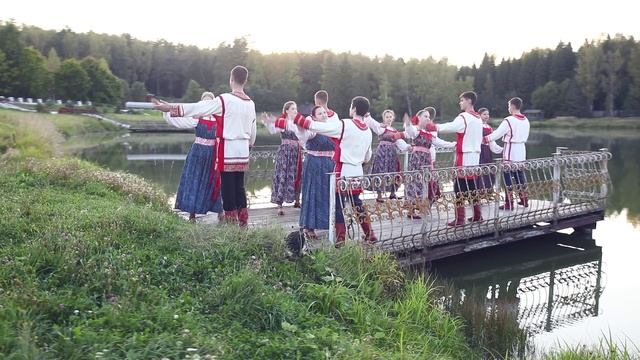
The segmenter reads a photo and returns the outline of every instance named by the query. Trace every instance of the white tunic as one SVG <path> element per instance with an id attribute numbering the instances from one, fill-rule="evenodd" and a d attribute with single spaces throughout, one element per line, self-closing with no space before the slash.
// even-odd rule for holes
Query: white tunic
<path id="1" fill-rule="evenodd" d="M 340 176 L 346 177 L 363 176 L 362 164 L 371 160 L 371 149 L 372 135 L 366 123 L 358 119 L 343 119 L 338 121 L 319 122 L 315 121 L 310 124 L 309 130 L 338 140 L 339 161 L 336 162 L 336 172 L 340 172 Z"/>
<path id="2" fill-rule="evenodd" d="M 480 152 L 483 139 L 482 127 L 483 125 L 482 121 L 477 113 L 463 112 L 456 117 L 452 122 L 436 125 L 438 132 L 449 133 L 457 133 L 456 150 L 456 155 L 455 166 L 471 166 L 479 164 Z"/>
<path id="3" fill-rule="evenodd" d="M 487 140 L 490 142 L 495 140 L 501 138 L 504 143 L 503 155 L 503 159 L 509 161 L 522 161 L 526 160 L 526 148 L 525 144 L 528 139 L 530 129 L 530 125 L 526 116 L 519 114 L 506 117 L 497 129 L 487 136 Z"/>
<path id="4" fill-rule="evenodd" d="M 205 100 L 191 104 L 180 104 L 173 106 L 170 113 L 171 117 L 201 117 L 209 115 L 216 115 L 220 117 L 218 123 L 217 138 L 221 141 L 223 148 L 218 150 L 218 155 L 224 157 L 219 165 L 221 171 L 248 171 L 249 157 L 249 147 L 255 143 L 256 133 L 256 116 L 254 103 L 250 98 L 230 93 L 224 93 L 212 100 Z"/>

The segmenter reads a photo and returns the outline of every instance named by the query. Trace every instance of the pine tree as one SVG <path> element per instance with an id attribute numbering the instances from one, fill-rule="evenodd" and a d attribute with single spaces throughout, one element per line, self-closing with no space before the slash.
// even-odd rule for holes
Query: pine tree
<path id="1" fill-rule="evenodd" d="M 59 69 L 61 65 L 61 61 L 57 53 L 56 49 L 52 47 L 49 51 L 47 57 L 47 66 L 48 70 L 55 73 Z"/>
<path id="2" fill-rule="evenodd" d="M 601 70 L 603 57 L 602 51 L 603 50 L 592 42 L 590 43 L 586 42 L 578 51 L 576 72 L 576 81 L 580 89 L 585 96 L 590 114 L 593 109 L 593 104 L 599 84 L 599 77 L 598 75 Z"/>
<path id="3" fill-rule="evenodd" d="M 181 100 L 184 102 L 188 102 L 188 103 L 200 101 L 202 94 L 205 90 L 194 80 L 190 80 L 188 84 L 187 89 L 184 95 Z"/>

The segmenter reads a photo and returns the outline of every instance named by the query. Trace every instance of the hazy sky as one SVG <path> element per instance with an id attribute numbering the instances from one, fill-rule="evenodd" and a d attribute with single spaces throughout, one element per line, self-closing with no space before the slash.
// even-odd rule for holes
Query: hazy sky
<path id="1" fill-rule="evenodd" d="M 126 33 L 143 40 L 161 39 L 204 47 L 215 47 L 222 42 L 232 42 L 235 37 L 247 36 L 251 48 L 267 53 L 273 52 L 334 50 L 358 52 L 371 56 L 388 54 L 403 58 L 447 57 L 452 64 L 467 65 L 480 62 L 485 51 L 499 57 L 518 57 L 524 51 L 537 47 L 555 47 L 559 41 L 572 42 L 575 50 L 586 38 L 593 39 L 607 33 L 612 35 L 619 33 L 640 38 L 639 4 L 630 0 L 572 1 L 566 0 L 510 1 L 487 0 L 471 2 L 453 1 L 408 1 L 404 0 L 384 1 L 317 0 L 225 1 L 122 1 L 31 0 L 27 1 L 4 1 L 0 9 L 0 20 L 14 19 L 19 24 L 23 23 L 49 29 L 61 29 L 68 25 L 75 32 Z"/>

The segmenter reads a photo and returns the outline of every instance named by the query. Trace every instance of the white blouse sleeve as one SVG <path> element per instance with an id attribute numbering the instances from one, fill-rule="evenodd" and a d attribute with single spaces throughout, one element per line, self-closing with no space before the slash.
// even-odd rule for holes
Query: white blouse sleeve
<path id="1" fill-rule="evenodd" d="M 365 122 L 372 131 L 374 134 L 379 135 L 383 134 L 386 130 L 381 124 L 372 117 L 370 115 L 365 117 Z"/>
<path id="2" fill-rule="evenodd" d="M 168 124 L 173 126 L 177 128 L 193 128 L 197 126 L 198 122 L 198 118 L 188 117 L 171 117 L 169 113 L 163 113 L 163 118 Z"/>
<path id="3" fill-rule="evenodd" d="M 404 132 L 407 137 L 411 139 L 415 139 L 419 134 L 419 131 L 417 127 L 411 124 L 410 124 L 406 126 L 405 125 L 405 130 Z"/>
<path id="4" fill-rule="evenodd" d="M 496 143 L 495 141 L 491 141 L 489 144 L 490 149 L 493 153 L 497 154 L 501 154 L 503 152 L 503 148 Z"/>
<path id="5" fill-rule="evenodd" d="M 196 103 L 178 104 L 173 104 L 170 114 L 173 117 L 192 117 L 199 118 L 204 116 L 215 115 L 222 115 L 222 104 L 220 98 L 216 97 L 215 99 L 211 100 L 204 100 Z"/>
<path id="6" fill-rule="evenodd" d="M 405 152 L 410 148 L 410 146 L 407 142 L 402 139 L 399 139 L 395 141 L 395 145 L 400 151 Z"/>

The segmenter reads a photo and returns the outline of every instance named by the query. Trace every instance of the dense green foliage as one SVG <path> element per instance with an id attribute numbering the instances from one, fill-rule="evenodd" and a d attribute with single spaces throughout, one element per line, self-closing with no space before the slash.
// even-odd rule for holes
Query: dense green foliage
<path id="1" fill-rule="evenodd" d="M 486 107 L 501 115 L 505 113 L 505 101 L 512 96 L 523 97 L 526 108 L 540 108 L 550 115 L 591 116 L 591 111 L 602 111 L 610 115 L 640 115 L 640 44 L 632 38 L 618 35 L 584 43 L 576 52 L 571 44 L 560 43 L 555 49 L 534 49 L 515 59 L 503 59 L 497 64 L 494 55 L 486 54 L 479 65 L 457 67 L 447 63 L 446 59 L 403 59 L 390 56 L 371 58 L 356 54 L 324 51 L 316 53 L 290 53 L 266 55 L 248 48 L 246 40 L 237 38 L 232 44 L 224 43 L 215 48 L 202 49 L 163 41 L 139 41 L 127 34 L 115 35 L 46 30 L 31 26 L 18 27 L 9 22 L 0 25 L 0 69 L 8 66 L 8 71 L 0 72 L 0 90 L 16 96 L 37 96 L 49 82 L 51 72 L 58 79 L 49 93 L 115 104 L 124 99 L 140 101 L 147 91 L 172 99 L 195 99 L 196 90 L 203 88 L 219 93 L 228 90 L 228 71 L 235 64 L 246 64 L 251 73 L 247 91 L 256 102 L 258 110 L 276 111 L 287 99 L 310 104 L 314 92 L 321 88 L 327 89 L 331 95 L 330 105 L 342 114 L 346 114 L 350 99 L 357 94 L 372 98 L 374 114 L 379 114 L 384 108 L 393 108 L 398 114 L 413 113 L 429 104 L 438 108 L 441 116 L 450 117 L 457 111 L 457 96 L 462 90 L 474 89 L 479 95 L 479 106 Z M 86 92 L 68 93 L 68 84 L 58 75 L 61 60 L 84 59 L 88 57 L 105 60 L 102 73 L 94 75 L 85 67 L 91 80 L 81 80 L 80 88 L 88 88 Z M 26 46 L 48 57 L 23 54 Z M 49 71 L 25 72 L 26 67 L 42 69 Z M 28 80 L 19 74 L 30 74 L 29 86 L 21 86 Z M 18 60 L 25 56 L 31 60 L 25 63 Z M 124 80 L 118 84 L 114 77 Z"/>

